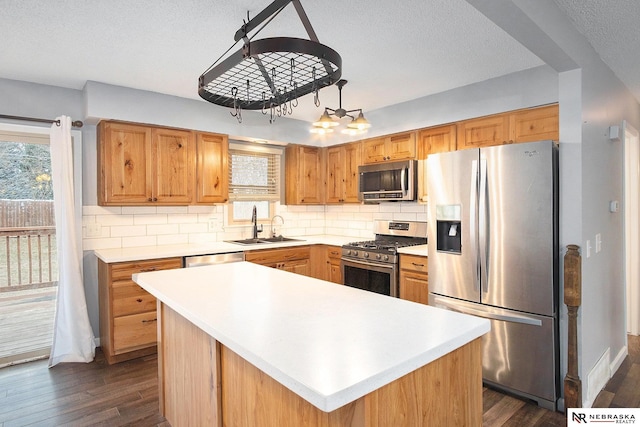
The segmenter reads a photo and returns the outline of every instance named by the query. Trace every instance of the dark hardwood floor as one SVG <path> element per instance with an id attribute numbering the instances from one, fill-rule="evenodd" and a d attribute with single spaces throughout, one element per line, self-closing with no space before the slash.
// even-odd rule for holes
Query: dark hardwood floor
<path id="1" fill-rule="evenodd" d="M 151 356 L 109 366 L 98 348 L 95 361 L 89 364 L 61 364 L 51 369 L 47 369 L 47 360 L 42 360 L 0 369 L 0 427 L 27 426 L 151 426 L 170 427 L 168 422 L 158 413 L 157 357 Z M 566 418 L 562 413 L 549 411 L 530 403 L 486 387 L 483 392 L 483 426 L 566 426 Z M 640 338 L 629 336 L 629 356 L 596 399 L 594 407 L 640 407 L 640 389 L 637 385 L 640 380 Z"/>

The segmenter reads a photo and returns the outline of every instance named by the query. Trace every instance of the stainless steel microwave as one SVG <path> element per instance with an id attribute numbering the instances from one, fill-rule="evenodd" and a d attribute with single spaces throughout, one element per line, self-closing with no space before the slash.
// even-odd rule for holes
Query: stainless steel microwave
<path id="1" fill-rule="evenodd" d="M 413 160 L 408 160 L 404 161 L 390 162 L 358 166 L 359 178 L 358 176 L 359 200 L 366 202 L 397 201 L 412 201 L 416 200 L 417 188 L 417 161 Z"/>

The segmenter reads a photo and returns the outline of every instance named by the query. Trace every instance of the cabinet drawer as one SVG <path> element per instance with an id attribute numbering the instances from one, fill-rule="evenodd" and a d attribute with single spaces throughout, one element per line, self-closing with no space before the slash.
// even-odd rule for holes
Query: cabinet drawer
<path id="1" fill-rule="evenodd" d="M 288 261 L 306 259 L 310 258 L 310 246 L 296 246 L 296 247 L 277 249 L 271 249 L 251 251 L 245 253 L 245 260 L 251 262 L 263 265 L 272 266 L 272 264 L 280 263 Z"/>
<path id="2" fill-rule="evenodd" d="M 329 246 L 327 249 L 327 257 L 329 258 L 336 259 L 340 259 L 341 257 L 341 247 L 333 246 Z"/>
<path id="3" fill-rule="evenodd" d="M 126 316 L 116 317 L 114 319 L 113 341 L 114 353 L 118 354 L 140 348 L 148 347 L 156 344 L 157 340 L 157 321 L 156 310 L 152 312 L 144 313 Z"/>
<path id="4" fill-rule="evenodd" d="M 403 270 L 408 270 L 412 271 L 419 272 L 426 274 L 428 273 L 428 258 L 423 256 L 410 255 L 406 254 L 401 254 L 400 259 L 400 268 Z"/>
<path id="5" fill-rule="evenodd" d="M 163 259 L 148 260 L 132 262 L 127 262 L 111 264 L 111 281 L 124 280 L 130 280 L 132 274 L 136 273 L 170 269 L 182 267 L 182 258 L 165 258 Z"/>
<path id="6" fill-rule="evenodd" d="M 113 283 L 112 288 L 113 303 L 112 308 L 114 317 L 123 316 L 133 314 L 148 312 L 156 310 L 156 299 L 134 282 L 129 280 L 124 280 Z"/>

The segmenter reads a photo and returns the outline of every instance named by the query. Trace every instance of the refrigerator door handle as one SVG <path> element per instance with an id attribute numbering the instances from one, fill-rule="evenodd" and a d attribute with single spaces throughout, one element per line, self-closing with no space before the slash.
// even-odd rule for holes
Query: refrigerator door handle
<path id="1" fill-rule="evenodd" d="M 477 236 L 475 227 L 476 225 L 477 199 L 478 191 L 477 192 L 478 184 L 478 161 L 473 159 L 471 166 L 471 183 L 469 215 L 469 234 L 473 240 L 472 244 L 473 252 L 472 256 L 475 260 L 475 270 L 476 284 L 475 289 L 479 289 L 480 283 L 480 261 L 478 257 L 479 249 L 479 242 Z"/>
<path id="2" fill-rule="evenodd" d="M 488 203 L 487 174 L 487 158 L 480 158 L 480 182 L 478 195 L 479 201 L 479 219 L 478 224 L 479 253 L 480 279 L 483 292 L 488 292 L 489 262 L 489 243 L 490 227 Z"/>
<path id="3" fill-rule="evenodd" d="M 497 313 L 471 306 L 462 302 L 454 303 L 445 300 L 436 296 L 434 299 L 434 306 L 444 308 L 460 313 L 473 315 L 493 320 L 507 321 L 508 322 L 526 324 L 534 326 L 542 326 L 542 320 L 528 316 L 524 314 L 517 314 L 513 313 L 509 314 L 505 314 Z"/>

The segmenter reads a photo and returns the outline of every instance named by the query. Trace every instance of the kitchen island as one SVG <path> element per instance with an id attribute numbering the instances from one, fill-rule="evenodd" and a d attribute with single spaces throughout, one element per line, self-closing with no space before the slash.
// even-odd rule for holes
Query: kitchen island
<path id="1" fill-rule="evenodd" d="M 158 345 L 161 412 L 174 427 L 185 425 L 245 426 L 262 425 L 286 426 L 482 425 L 482 375 L 480 337 L 490 330 L 486 320 L 363 291 L 246 262 L 212 266 L 135 274 L 133 280 L 158 299 Z"/>

